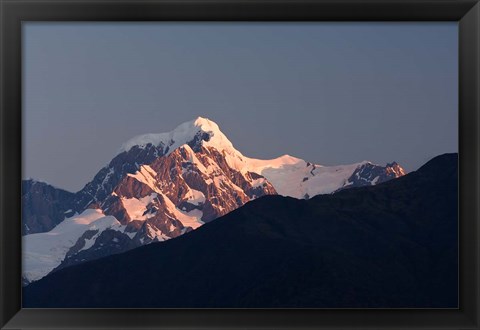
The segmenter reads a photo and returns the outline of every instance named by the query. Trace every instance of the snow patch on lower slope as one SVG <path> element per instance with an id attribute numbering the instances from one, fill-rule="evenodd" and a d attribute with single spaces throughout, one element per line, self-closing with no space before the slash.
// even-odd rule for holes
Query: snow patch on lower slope
<path id="1" fill-rule="evenodd" d="M 167 212 L 166 215 L 175 219 L 181 222 L 184 227 L 190 227 L 193 229 L 197 228 L 204 224 L 204 223 L 201 219 L 203 215 L 203 212 L 197 209 L 194 209 L 189 212 L 185 212 L 178 209 L 172 201 L 166 195 L 162 194 L 162 196 L 165 202 Z"/>
<path id="2" fill-rule="evenodd" d="M 190 204 L 198 206 L 199 205 L 205 203 L 206 199 L 205 195 L 202 192 L 189 187 L 188 186 L 189 189 L 185 195 L 185 197 Z"/>
<path id="3" fill-rule="evenodd" d="M 147 213 L 147 206 L 151 203 L 157 198 L 157 193 L 152 194 L 139 199 L 135 198 L 121 198 L 121 202 L 131 220 L 147 220 L 155 215 L 151 213 Z"/>
<path id="4" fill-rule="evenodd" d="M 23 236 L 22 259 L 22 266 L 23 276 L 29 281 L 34 281 L 42 278 L 58 266 L 62 262 L 70 248 L 74 246 L 78 239 L 88 230 L 98 230 L 99 233 L 108 228 L 119 230 L 123 227 L 114 216 L 105 216 L 101 210 L 95 209 L 88 209 L 80 214 L 66 219 L 49 232 L 32 234 Z"/>

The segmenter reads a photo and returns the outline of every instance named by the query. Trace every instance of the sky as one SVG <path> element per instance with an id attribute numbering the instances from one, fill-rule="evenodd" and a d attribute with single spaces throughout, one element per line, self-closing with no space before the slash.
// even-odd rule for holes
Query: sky
<path id="1" fill-rule="evenodd" d="M 408 171 L 414 171 L 435 155 L 458 151 L 458 28 L 456 22 L 426 23 L 343 23 L 339 22 L 295 23 L 227 23 L 201 22 L 115 23 L 23 22 L 23 133 L 23 177 L 35 178 L 73 192 L 78 191 L 118 153 L 122 144 L 136 135 L 171 131 L 180 124 L 200 116 L 213 120 L 238 150 L 248 157 L 268 159 L 287 154 L 323 165 L 349 164 L 367 160 L 383 165 L 395 160 Z"/>

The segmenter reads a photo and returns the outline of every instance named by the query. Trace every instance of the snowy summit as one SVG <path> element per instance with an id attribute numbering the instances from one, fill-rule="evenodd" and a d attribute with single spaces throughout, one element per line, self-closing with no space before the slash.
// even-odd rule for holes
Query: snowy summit
<path id="1" fill-rule="evenodd" d="M 165 133 L 155 133 L 139 135 L 131 139 L 122 145 L 120 152 L 129 151 L 133 146 L 144 147 L 150 144 L 158 146 L 168 147 L 170 152 L 191 141 L 200 133 L 205 133 L 209 135 L 209 140 L 203 142 L 205 146 L 211 146 L 216 148 L 219 150 L 229 150 L 234 149 L 232 144 L 225 135 L 221 132 L 219 127 L 215 122 L 203 117 L 197 117 L 196 119 L 183 123 L 176 127 L 173 131 Z"/>
<path id="2" fill-rule="evenodd" d="M 264 160 L 246 157 L 240 151 L 236 150 L 231 142 L 222 132 L 217 124 L 212 120 L 202 117 L 197 117 L 196 119 L 181 124 L 172 131 L 164 133 L 140 135 L 129 140 L 121 147 L 121 152 L 127 152 L 135 146 L 143 148 L 150 144 L 164 149 L 166 155 L 200 137 L 202 146 L 215 149 L 223 154 L 229 166 L 243 174 L 251 172 L 260 174 L 273 184 L 278 194 L 299 198 L 306 198 L 321 194 L 331 193 L 353 184 L 354 179 L 358 178 L 357 183 L 362 183 L 358 172 L 354 178 L 349 179 L 358 167 L 381 167 L 365 160 L 360 162 L 348 165 L 328 166 L 313 164 L 304 160 L 288 155 L 284 155 L 274 159 Z M 396 169 L 386 169 L 396 177 L 406 174 L 404 170 L 394 162 Z M 380 174 L 370 179 L 365 179 L 363 183 L 373 184 L 382 182 Z"/>

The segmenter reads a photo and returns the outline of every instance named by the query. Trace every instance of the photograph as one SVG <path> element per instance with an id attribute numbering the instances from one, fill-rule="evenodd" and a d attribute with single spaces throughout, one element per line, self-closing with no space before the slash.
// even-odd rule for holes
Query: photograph
<path id="1" fill-rule="evenodd" d="M 22 23 L 22 62 L 21 308 L 61 308 L 338 309 L 459 309 L 459 26 L 457 22 L 47 22 L 31 21 Z"/>

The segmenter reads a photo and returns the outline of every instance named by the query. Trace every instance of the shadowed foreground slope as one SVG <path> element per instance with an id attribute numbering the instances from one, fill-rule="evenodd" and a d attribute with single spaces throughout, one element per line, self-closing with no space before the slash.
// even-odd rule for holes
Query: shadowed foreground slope
<path id="1" fill-rule="evenodd" d="M 127 252 L 60 270 L 23 289 L 23 307 L 330 307 L 457 307 L 457 154 L 447 154 L 435 158 L 415 172 L 377 186 L 350 189 L 331 195 L 321 195 L 309 200 L 300 200 L 278 196 L 264 196 L 192 232 L 163 243 L 155 243 Z"/>

